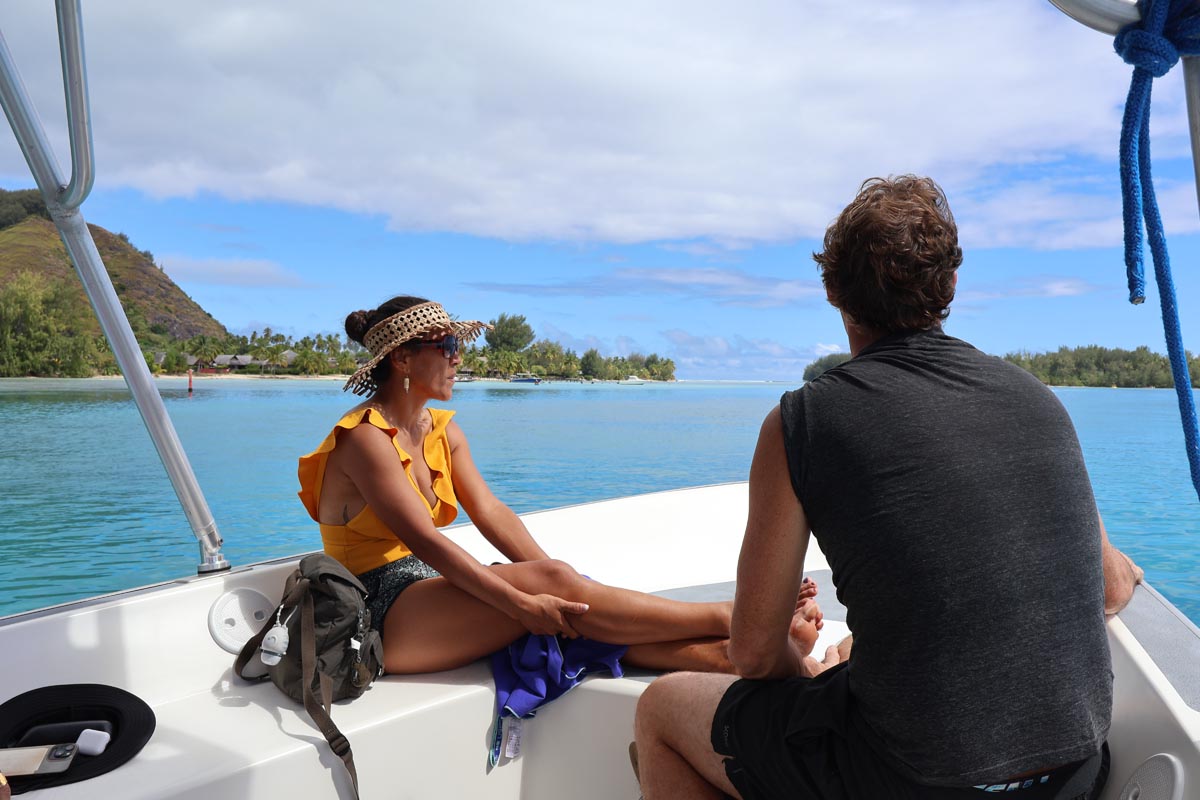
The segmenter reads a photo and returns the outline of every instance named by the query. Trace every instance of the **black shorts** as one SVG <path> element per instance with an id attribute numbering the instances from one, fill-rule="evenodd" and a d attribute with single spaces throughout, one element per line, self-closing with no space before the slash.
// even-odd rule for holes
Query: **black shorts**
<path id="1" fill-rule="evenodd" d="M 366 605 L 371 614 L 371 628 L 382 632 L 385 615 L 391 606 L 403 591 L 417 581 L 441 576 L 438 572 L 415 556 L 411 555 L 361 574 L 357 576 L 367 590 Z"/>
<path id="2" fill-rule="evenodd" d="M 716 709 L 710 737 L 715 752 L 725 756 L 726 775 L 744 800 L 772 800 L 776 798 L 804 798 L 816 800 L 983 800 L 993 794 L 974 787 L 932 787 L 919 784 L 898 772 L 869 745 L 862 728 L 866 724 L 854 717 L 847 673 L 842 664 L 812 679 L 798 678 L 781 681 L 740 680 L 731 685 Z M 1099 795 L 1107 776 L 1108 753 L 1106 744 L 1101 753 L 1084 761 L 1047 771 L 1048 780 L 1011 779 L 1015 786 L 1003 795 L 1018 800 L 1082 800 Z"/>

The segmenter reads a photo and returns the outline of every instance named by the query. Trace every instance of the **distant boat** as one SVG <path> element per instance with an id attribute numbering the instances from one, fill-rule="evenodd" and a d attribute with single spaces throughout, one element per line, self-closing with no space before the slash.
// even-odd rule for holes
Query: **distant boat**
<path id="1" fill-rule="evenodd" d="M 473 382 L 478 380 L 476 376 L 468 373 L 469 374 L 457 374 L 455 377 L 455 382 L 458 383 Z"/>
<path id="2" fill-rule="evenodd" d="M 509 382 L 516 383 L 525 383 L 540 384 L 542 379 L 530 373 L 515 373 L 510 377 Z"/>
<path id="3" fill-rule="evenodd" d="M 631 375 L 617 382 L 621 385 L 641 385 L 645 383 L 644 380 L 635 375 Z"/>

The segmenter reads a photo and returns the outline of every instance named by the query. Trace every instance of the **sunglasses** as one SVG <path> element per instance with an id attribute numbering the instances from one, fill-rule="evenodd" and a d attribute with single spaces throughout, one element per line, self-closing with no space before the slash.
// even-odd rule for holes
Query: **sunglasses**
<path id="1" fill-rule="evenodd" d="M 454 335 L 447 335 L 441 339 L 436 341 L 417 341 L 416 345 L 422 347 L 432 347 L 442 350 L 443 356 L 448 359 L 452 358 L 460 351 L 460 343 L 458 337 Z"/>

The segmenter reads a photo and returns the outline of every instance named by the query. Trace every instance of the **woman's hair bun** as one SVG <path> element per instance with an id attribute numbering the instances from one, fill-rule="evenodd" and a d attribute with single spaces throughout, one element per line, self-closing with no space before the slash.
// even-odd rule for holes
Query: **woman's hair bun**
<path id="1" fill-rule="evenodd" d="M 369 323 L 369 319 L 374 311 L 358 310 L 350 313 L 345 320 L 345 329 L 347 334 L 351 339 L 359 344 L 364 344 L 363 339 L 370 327 Z"/>

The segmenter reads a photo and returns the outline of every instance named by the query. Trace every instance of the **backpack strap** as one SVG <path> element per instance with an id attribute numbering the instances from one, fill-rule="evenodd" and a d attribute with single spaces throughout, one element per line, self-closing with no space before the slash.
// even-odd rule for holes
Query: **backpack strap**
<path id="1" fill-rule="evenodd" d="M 235 660 L 234 669 L 235 674 L 245 679 L 252 680 L 264 680 L 269 676 L 265 673 L 248 679 L 243 673 L 250 661 L 257 653 L 268 632 L 276 623 L 276 616 L 269 616 L 262 627 L 242 648 Z M 309 580 L 300 576 L 297 571 L 288 576 L 285 586 L 284 595 L 280 604 L 281 608 L 296 605 L 301 595 L 307 595 Z"/>
<path id="2" fill-rule="evenodd" d="M 236 658 L 234 666 L 235 675 L 251 681 L 244 672 L 251 659 L 255 656 L 268 632 L 275 622 L 274 616 L 268 618 L 265 625 L 249 640 L 243 646 Z M 262 680 L 267 678 L 268 674 L 264 673 L 253 679 Z"/>
<path id="3" fill-rule="evenodd" d="M 352 781 L 355 800 L 359 797 L 357 775 L 349 742 L 333 722 L 329 714 L 331 703 L 331 688 L 329 678 L 323 674 L 319 677 L 323 698 L 318 699 L 312 688 L 316 670 L 315 619 L 313 598 L 310 593 L 305 593 L 302 601 L 301 624 L 302 683 L 304 688 L 304 707 L 325 738 L 333 752 L 343 761 Z"/>

